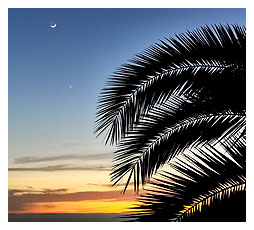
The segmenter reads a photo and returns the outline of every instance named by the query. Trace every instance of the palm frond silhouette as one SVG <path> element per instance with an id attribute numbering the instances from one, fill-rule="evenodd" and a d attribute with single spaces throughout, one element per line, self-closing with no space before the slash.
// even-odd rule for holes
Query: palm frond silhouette
<path id="1" fill-rule="evenodd" d="M 246 187 L 245 148 L 245 144 L 241 139 L 239 144 L 235 145 L 233 149 L 225 146 L 215 147 L 212 145 L 208 145 L 200 147 L 196 147 L 191 154 L 185 154 L 180 157 L 176 157 L 169 165 L 179 173 L 172 173 L 165 171 L 158 174 L 150 183 L 150 188 L 146 190 L 146 194 L 141 196 L 137 205 L 132 211 L 139 210 L 138 214 L 135 212 L 125 217 L 132 218 L 132 220 L 147 221 L 245 221 L 245 191 Z"/>
<path id="2" fill-rule="evenodd" d="M 206 26 L 191 32 L 189 31 L 185 34 L 176 35 L 176 38 L 170 38 L 160 42 L 137 55 L 126 64 L 120 67 L 110 78 L 106 86 L 102 91 L 99 101 L 95 131 L 99 135 L 105 132 L 105 144 L 116 144 L 117 148 L 113 161 L 113 166 L 111 174 L 111 179 L 114 185 L 125 179 L 125 186 L 122 191 L 125 192 L 132 179 L 134 183 L 134 189 L 138 192 L 140 185 L 144 186 L 161 167 L 184 153 L 186 160 L 198 153 L 204 156 L 203 150 L 211 149 L 219 143 L 226 148 L 231 148 L 237 152 L 237 142 L 245 138 L 246 96 L 246 36 L 245 27 L 234 25 L 215 25 L 211 27 Z M 230 186 L 239 181 L 234 178 L 226 178 L 221 186 Z M 210 188 L 205 192 L 216 190 L 218 187 Z M 218 162 L 212 165 L 217 171 Z M 198 166 L 192 159 L 191 164 Z M 203 191 L 204 196 L 208 195 Z M 186 164 L 182 162 L 182 166 Z"/>

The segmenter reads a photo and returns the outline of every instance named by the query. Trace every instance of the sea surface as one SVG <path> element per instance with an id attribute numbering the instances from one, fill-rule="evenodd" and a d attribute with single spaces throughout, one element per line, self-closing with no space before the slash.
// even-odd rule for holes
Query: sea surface
<path id="1" fill-rule="evenodd" d="M 128 219 L 126 218 L 121 218 L 119 217 L 124 215 L 123 214 L 115 213 L 102 213 L 96 214 L 98 213 L 92 214 L 57 214 L 53 213 L 55 214 L 8 214 L 8 221 L 11 222 L 115 222 L 128 221 Z"/>

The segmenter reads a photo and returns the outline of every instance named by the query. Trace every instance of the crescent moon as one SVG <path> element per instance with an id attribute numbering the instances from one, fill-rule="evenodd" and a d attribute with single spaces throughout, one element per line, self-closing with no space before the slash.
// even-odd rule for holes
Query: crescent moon
<path id="1" fill-rule="evenodd" d="M 54 27 L 55 29 L 57 25 L 55 24 L 49 26 L 54 29 Z"/>

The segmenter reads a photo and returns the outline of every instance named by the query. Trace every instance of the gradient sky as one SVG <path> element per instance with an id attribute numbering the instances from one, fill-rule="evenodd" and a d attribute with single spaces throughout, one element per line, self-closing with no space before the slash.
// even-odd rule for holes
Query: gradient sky
<path id="1" fill-rule="evenodd" d="M 124 196 L 119 195 L 119 189 L 110 187 L 109 175 L 114 148 L 102 145 L 102 138 L 96 139 L 93 130 L 98 96 L 108 77 L 118 67 L 139 52 L 162 39 L 203 26 L 217 23 L 246 25 L 246 9 L 9 9 L 8 16 L 8 84 L 9 167 L 9 212 L 83 212 L 87 213 L 100 212 L 108 213 L 125 211 L 127 206 L 133 204 L 133 194 L 131 190 Z M 57 23 L 55 30 L 50 28 L 50 23 Z"/>

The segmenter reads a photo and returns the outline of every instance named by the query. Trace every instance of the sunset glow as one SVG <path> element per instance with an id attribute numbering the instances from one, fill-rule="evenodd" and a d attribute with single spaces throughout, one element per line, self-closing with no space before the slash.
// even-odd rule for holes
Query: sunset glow
<path id="1" fill-rule="evenodd" d="M 95 126 L 96 114 L 101 89 L 105 88 L 107 79 L 121 64 L 126 62 L 129 58 L 162 39 L 204 25 L 215 23 L 233 23 L 237 21 L 241 24 L 245 24 L 245 11 L 238 9 L 192 9 L 178 8 L 152 9 L 82 8 L 73 9 L 63 8 L 9 8 L 8 13 L 8 214 L 27 213 L 126 213 L 137 204 L 137 198 L 143 193 L 142 186 L 148 185 L 138 177 L 145 174 L 135 173 L 135 167 L 143 171 L 141 164 L 130 166 L 134 158 L 130 155 L 124 153 L 127 172 L 122 179 L 123 171 L 113 164 L 121 160 L 113 158 L 119 146 L 105 145 L 104 135 L 96 136 Z M 140 182 L 140 190 L 138 195 L 134 189 L 132 176 L 125 194 L 122 193 L 130 172 L 138 176 L 136 180 Z M 138 155 L 140 151 L 132 151 L 141 162 L 144 158 Z M 174 170 L 177 176 L 177 171 L 165 164 L 167 171 Z M 117 178 L 111 174 L 115 166 Z M 121 119 L 115 119 L 117 125 L 122 123 Z M 118 179 L 116 186 L 111 185 Z M 144 151 L 148 156 L 151 151 Z M 151 172 L 158 169 L 154 167 Z"/>
<path id="2" fill-rule="evenodd" d="M 29 203 L 31 204 L 25 206 L 24 210 L 20 211 L 9 211 L 9 213 L 124 213 L 129 211 L 130 210 L 126 207 L 132 207 L 134 204 L 134 202 L 128 201 L 122 201 L 110 200 L 106 201 L 100 200 L 102 201 L 91 201 L 69 202 L 51 202 Z"/>

